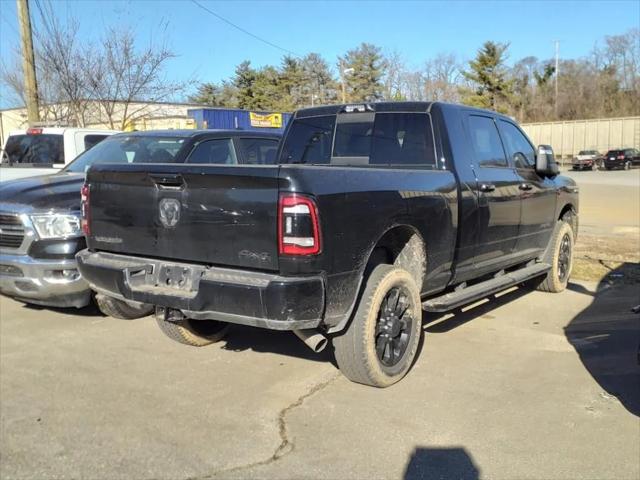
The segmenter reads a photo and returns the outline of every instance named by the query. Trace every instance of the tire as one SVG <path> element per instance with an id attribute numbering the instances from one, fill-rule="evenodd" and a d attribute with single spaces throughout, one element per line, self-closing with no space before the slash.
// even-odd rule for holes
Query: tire
<path id="1" fill-rule="evenodd" d="M 394 384 L 403 378 L 412 366 L 420 341 L 422 330 L 422 313 L 419 289 L 412 275 L 405 270 L 386 264 L 376 266 L 369 276 L 354 316 L 347 329 L 333 340 L 336 361 L 342 373 L 351 381 L 375 387 L 387 387 Z M 381 308 L 394 305 L 390 311 Z"/>
<path id="2" fill-rule="evenodd" d="M 173 340 L 179 343 L 191 346 L 199 347 L 206 346 L 220 341 L 227 335 L 229 328 L 228 323 L 211 320 L 199 320 L 185 319 L 178 321 L 170 321 L 156 315 L 156 320 L 163 333 Z"/>
<path id="3" fill-rule="evenodd" d="M 101 294 L 95 294 L 95 301 L 100 311 L 105 315 L 115 318 L 129 320 L 145 317 L 151 315 L 154 311 L 154 306 L 143 304 L 139 307 L 134 306 L 112 297 Z"/>
<path id="4" fill-rule="evenodd" d="M 570 223 L 564 220 L 558 220 L 544 258 L 545 262 L 550 264 L 552 267 L 545 276 L 540 279 L 536 286 L 538 290 L 553 293 L 558 293 L 565 290 L 570 277 L 573 264 L 573 257 L 575 237 L 573 230 Z"/>

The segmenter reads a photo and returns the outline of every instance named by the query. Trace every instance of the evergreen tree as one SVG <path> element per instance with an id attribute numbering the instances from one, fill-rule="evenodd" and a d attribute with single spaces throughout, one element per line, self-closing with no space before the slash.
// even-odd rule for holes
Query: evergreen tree
<path id="1" fill-rule="evenodd" d="M 254 91 L 253 89 L 257 74 L 256 70 L 251 67 L 250 61 L 245 60 L 236 67 L 235 74 L 232 80 L 232 84 L 237 91 L 238 107 L 245 109 L 255 109 Z"/>
<path id="2" fill-rule="evenodd" d="M 381 52 L 380 48 L 368 43 L 362 43 L 360 46 L 347 52 L 345 56 L 340 58 L 338 66 L 341 70 L 346 87 L 346 98 L 347 102 L 375 101 L 383 98 L 383 89 L 382 78 L 384 73 L 385 65 L 384 58 Z M 346 76 L 342 71 L 353 69 Z"/>
<path id="3" fill-rule="evenodd" d="M 462 88 L 463 104 L 505 112 L 509 111 L 512 99 L 513 89 L 513 80 L 508 78 L 508 71 L 504 63 L 506 58 L 506 51 L 509 45 L 487 41 L 478 52 L 475 59 L 469 62 L 470 71 L 463 72 L 464 77 L 471 82 L 472 88 Z"/>
<path id="4" fill-rule="evenodd" d="M 285 111 L 292 111 L 307 104 L 310 92 L 306 74 L 300 61 L 292 56 L 285 56 L 282 60 L 279 74 L 278 89 L 278 99 L 279 109 Z"/>
<path id="5" fill-rule="evenodd" d="M 237 108 L 238 106 L 237 91 L 235 87 L 226 81 L 223 81 L 221 85 L 213 83 L 204 83 L 199 86 L 195 94 L 191 95 L 189 98 L 189 102 L 199 103 L 211 106 Z"/>
<path id="6" fill-rule="evenodd" d="M 310 95 L 314 95 L 314 104 L 323 104 L 336 103 L 338 96 L 338 86 L 328 64 L 320 54 L 316 53 L 309 53 L 302 59 L 301 63 L 305 77 L 311 91 Z"/>
<path id="7" fill-rule="evenodd" d="M 251 100 L 245 108 L 253 110 L 262 110 L 269 111 L 281 109 L 282 99 L 280 84 L 281 78 L 277 68 L 272 66 L 267 66 L 255 72 L 254 71 L 253 82 L 251 85 Z"/>

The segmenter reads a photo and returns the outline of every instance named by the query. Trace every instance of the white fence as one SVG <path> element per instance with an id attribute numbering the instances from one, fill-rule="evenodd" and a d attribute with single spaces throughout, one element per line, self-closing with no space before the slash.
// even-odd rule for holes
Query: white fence
<path id="1" fill-rule="evenodd" d="M 543 144 L 551 145 L 554 150 L 556 157 L 566 159 L 575 156 L 579 151 L 593 149 L 603 153 L 610 149 L 623 148 L 640 148 L 640 116 L 632 117 L 582 120 L 550 122 L 523 124 L 522 127 L 536 145 Z"/>

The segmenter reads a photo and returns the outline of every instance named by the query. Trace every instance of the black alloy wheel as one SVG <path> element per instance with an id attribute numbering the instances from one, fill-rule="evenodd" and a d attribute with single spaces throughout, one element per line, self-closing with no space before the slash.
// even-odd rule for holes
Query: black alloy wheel
<path id="1" fill-rule="evenodd" d="M 562 238 L 558 258 L 558 277 L 561 282 L 564 282 L 566 279 L 571 266 L 571 240 L 567 232 Z"/>
<path id="2" fill-rule="evenodd" d="M 410 294 L 404 287 L 394 287 L 389 291 L 381 304 L 375 331 L 376 354 L 379 361 L 386 367 L 391 367 L 395 365 L 403 358 L 411 339 L 412 325 L 414 321 L 411 312 L 415 311 L 412 304 Z"/>

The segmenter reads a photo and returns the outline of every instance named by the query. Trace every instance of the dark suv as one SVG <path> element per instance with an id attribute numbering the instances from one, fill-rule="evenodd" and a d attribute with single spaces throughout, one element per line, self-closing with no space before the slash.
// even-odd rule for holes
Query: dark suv
<path id="1" fill-rule="evenodd" d="M 626 170 L 630 169 L 634 165 L 640 165 L 640 151 L 632 148 L 625 149 L 611 150 L 605 154 L 603 163 L 605 168 L 609 170 L 616 168 L 622 168 Z"/>

